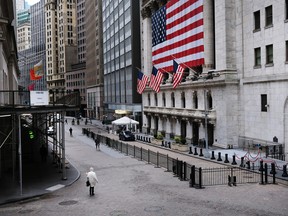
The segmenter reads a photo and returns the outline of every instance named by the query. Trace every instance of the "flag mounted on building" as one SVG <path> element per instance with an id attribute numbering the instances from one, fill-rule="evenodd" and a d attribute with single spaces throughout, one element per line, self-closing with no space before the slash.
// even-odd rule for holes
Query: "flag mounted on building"
<path id="1" fill-rule="evenodd" d="M 166 5 L 162 7 L 152 15 L 152 59 L 154 66 L 165 71 L 173 71 L 172 58 L 176 58 L 181 62 L 189 67 L 192 67 L 204 64 L 204 53 L 203 10 L 203 0 L 170 0 Z"/>
<path id="2" fill-rule="evenodd" d="M 35 83 L 30 84 L 28 87 L 27 87 L 29 91 L 31 91 L 35 90 Z"/>
<path id="3" fill-rule="evenodd" d="M 35 65 L 34 66 L 31 70 L 30 68 L 30 80 L 37 80 L 41 79 L 44 74 L 43 67 L 43 65 L 42 60 L 40 61 Z"/>
<path id="4" fill-rule="evenodd" d="M 146 86 L 148 82 L 148 76 L 144 75 L 140 70 L 138 70 L 137 83 L 137 91 L 139 94 L 143 94 L 142 93 L 146 87 Z"/>
<path id="5" fill-rule="evenodd" d="M 153 66 L 152 71 L 150 78 L 150 81 L 149 85 L 152 89 L 158 93 L 160 90 L 160 85 L 162 82 L 163 77 L 163 73 L 157 69 L 157 68 Z"/>
<path id="6" fill-rule="evenodd" d="M 173 61 L 173 88 L 175 88 L 181 83 L 184 73 L 185 68 L 183 67 L 174 60 Z"/>

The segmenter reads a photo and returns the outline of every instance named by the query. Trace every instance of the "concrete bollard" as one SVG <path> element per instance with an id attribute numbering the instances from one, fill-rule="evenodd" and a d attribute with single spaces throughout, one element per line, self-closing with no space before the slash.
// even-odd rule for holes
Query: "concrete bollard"
<path id="1" fill-rule="evenodd" d="M 218 152 L 218 157 L 217 161 L 222 161 L 221 154 L 221 152 Z"/>
<path id="2" fill-rule="evenodd" d="M 194 149 L 194 155 L 198 155 L 196 146 Z"/>
<path id="3" fill-rule="evenodd" d="M 212 151 L 212 153 L 211 160 L 215 160 L 216 159 L 214 155 L 214 151 Z"/>
<path id="4" fill-rule="evenodd" d="M 233 158 L 232 165 L 237 165 L 236 158 L 234 154 L 232 157 Z"/>
<path id="5" fill-rule="evenodd" d="M 224 163 L 229 163 L 228 156 L 228 154 L 225 154 L 225 158 Z"/>
<path id="6" fill-rule="evenodd" d="M 201 157 L 205 155 L 203 155 L 203 150 L 204 149 L 200 148 L 200 152 L 199 156 Z"/>
<path id="7" fill-rule="evenodd" d="M 288 177 L 287 170 L 287 165 L 283 165 L 283 172 L 282 177 Z"/>
<path id="8" fill-rule="evenodd" d="M 247 169 L 251 169 L 250 165 L 250 161 L 248 161 L 246 162 L 247 168 Z"/>
<path id="9" fill-rule="evenodd" d="M 271 169 L 270 174 L 276 174 L 276 172 L 275 163 L 271 163 Z"/>
<path id="10" fill-rule="evenodd" d="M 241 162 L 240 167 L 244 167 L 243 168 L 245 167 L 244 162 L 244 157 L 241 157 Z M 259 171 L 260 171 L 260 170 L 259 169 Z"/>

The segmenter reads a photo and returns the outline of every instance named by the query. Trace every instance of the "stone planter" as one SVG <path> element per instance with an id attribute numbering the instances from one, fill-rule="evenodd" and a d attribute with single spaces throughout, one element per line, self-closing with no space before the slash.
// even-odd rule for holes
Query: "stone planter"
<path id="1" fill-rule="evenodd" d="M 172 150 L 177 150 L 183 152 L 185 152 L 189 150 L 188 145 L 184 144 L 186 145 L 180 144 L 175 144 L 177 143 L 171 145 L 171 147 Z"/>

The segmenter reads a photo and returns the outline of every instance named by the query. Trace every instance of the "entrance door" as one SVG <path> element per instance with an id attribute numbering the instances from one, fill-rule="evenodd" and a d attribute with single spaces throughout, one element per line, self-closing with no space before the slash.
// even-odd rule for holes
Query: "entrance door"
<path id="1" fill-rule="evenodd" d="M 208 146 L 212 146 L 213 145 L 214 137 L 214 125 L 210 124 L 207 125 L 208 140 Z"/>

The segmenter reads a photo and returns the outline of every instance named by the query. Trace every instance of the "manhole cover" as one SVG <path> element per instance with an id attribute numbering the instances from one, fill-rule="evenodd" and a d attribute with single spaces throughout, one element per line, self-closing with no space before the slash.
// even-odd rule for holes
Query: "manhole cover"
<path id="1" fill-rule="evenodd" d="M 163 208 L 159 206 L 152 206 L 150 207 L 146 207 L 144 210 L 144 211 L 149 212 L 158 212 L 162 210 L 163 210 Z"/>
<path id="2" fill-rule="evenodd" d="M 34 211 L 30 209 L 25 209 L 27 210 L 21 210 L 17 213 L 22 214 L 28 214 Z"/>
<path id="3" fill-rule="evenodd" d="M 74 200 L 70 200 L 68 201 L 64 201 L 59 203 L 59 205 L 73 205 L 77 203 L 78 202 Z"/>
<path id="4" fill-rule="evenodd" d="M 117 211 L 112 211 L 110 214 L 110 216 L 127 216 L 128 214 L 129 213 L 123 210 L 115 210 Z"/>

